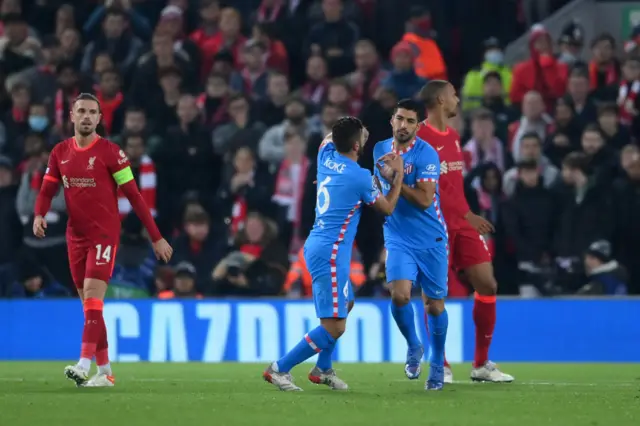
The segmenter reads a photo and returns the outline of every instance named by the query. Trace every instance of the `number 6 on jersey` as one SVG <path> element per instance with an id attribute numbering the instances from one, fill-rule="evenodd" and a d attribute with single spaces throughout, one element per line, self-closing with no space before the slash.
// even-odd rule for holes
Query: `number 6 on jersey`
<path id="1" fill-rule="evenodd" d="M 331 180 L 331 177 L 327 176 L 318 186 L 317 195 L 317 202 L 316 206 L 319 214 L 323 214 L 329 209 L 330 203 L 330 195 L 326 186 Z M 321 204 L 321 195 L 323 199 Z"/>

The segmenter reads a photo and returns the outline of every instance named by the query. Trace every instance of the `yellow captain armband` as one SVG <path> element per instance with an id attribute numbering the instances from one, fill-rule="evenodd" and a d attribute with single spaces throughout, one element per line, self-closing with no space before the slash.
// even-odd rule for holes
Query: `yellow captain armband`
<path id="1" fill-rule="evenodd" d="M 119 186 L 123 185 L 130 181 L 134 179 L 134 176 L 132 171 L 130 167 L 128 165 L 127 167 L 121 170 L 120 170 L 112 175 L 114 179 Z"/>

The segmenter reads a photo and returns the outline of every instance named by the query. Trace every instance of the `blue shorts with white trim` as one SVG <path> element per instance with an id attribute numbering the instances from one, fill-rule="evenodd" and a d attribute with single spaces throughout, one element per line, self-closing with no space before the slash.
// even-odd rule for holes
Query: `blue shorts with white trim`
<path id="1" fill-rule="evenodd" d="M 310 254 L 305 246 L 304 256 L 307 268 L 312 278 L 312 290 L 317 318 L 346 318 L 348 314 L 348 306 L 350 302 L 354 300 L 354 296 L 352 286 L 349 279 L 350 273 L 350 259 L 345 259 L 341 256 L 334 260 L 321 257 Z"/>

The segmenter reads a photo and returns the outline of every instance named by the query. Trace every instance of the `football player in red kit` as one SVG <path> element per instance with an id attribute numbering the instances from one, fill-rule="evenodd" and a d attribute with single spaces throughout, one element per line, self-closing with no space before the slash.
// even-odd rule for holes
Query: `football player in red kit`
<path id="1" fill-rule="evenodd" d="M 172 254 L 172 249 L 160 233 L 148 208 L 139 191 L 127 158 L 119 146 L 97 135 L 96 128 L 101 119 L 100 104 L 92 94 L 80 94 L 73 104 L 70 118 L 74 125 L 75 136 L 57 144 L 51 152 L 48 165 L 35 206 L 33 232 L 37 237 L 44 238 L 47 224 L 44 218 L 50 207 L 52 199 L 62 183 L 68 213 L 67 234 L 68 254 L 72 278 L 83 303 L 85 319 L 79 363 L 65 367 L 65 376 L 80 386 L 105 387 L 113 386 L 115 382 L 108 358 L 107 332 L 103 317 L 104 298 L 114 265 L 120 234 L 121 225 L 118 208 L 117 189 L 121 189 L 146 228 L 152 241 L 154 251 L 158 259 L 168 262 Z M 89 380 L 89 371 L 95 355 L 98 373 Z"/>
<path id="2" fill-rule="evenodd" d="M 512 382 L 515 378 L 501 372 L 493 362 L 489 360 L 488 355 L 496 320 L 496 303 L 497 283 L 494 277 L 490 254 L 482 235 L 494 231 L 493 225 L 483 218 L 471 212 L 464 195 L 463 160 L 459 134 L 447 124 L 448 120 L 456 115 L 459 101 L 455 89 L 449 82 L 442 80 L 432 80 L 422 89 L 420 94 L 426 105 L 427 117 L 416 135 L 432 145 L 438 153 L 441 164 L 440 186 L 441 204 L 448 230 L 450 251 L 450 264 L 454 270 L 463 270 L 475 290 L 473 316 L 476 328 L 476 345 L 471 379 L 475 381 L 504 382 Z M 445 383 L 450 383 L 454 380 L 450 367 L 445 362 Z"/>

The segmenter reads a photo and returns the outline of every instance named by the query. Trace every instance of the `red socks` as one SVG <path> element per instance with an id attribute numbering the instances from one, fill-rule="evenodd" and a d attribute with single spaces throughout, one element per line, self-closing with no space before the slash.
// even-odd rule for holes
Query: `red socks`
<path id="1" fill-rule="evenodd" d="M 482 366 L 489 359 L 488 354 L 492 339 L 496 321 L 496 296 L 483 296 L 475 292 L 474 297 L 473 317 L 476 329 L 476 339 L 474 361 L 474 367 Z M 427 313 L 425 312 L 424 318 L 428 337 L 428 326 Z M 445 356 L 445 368 L 450 366 Z"/>
<path id="2" fill-rule="evenodd" d="M 89 298 L 84 301 L 85 320 L 83 333 L 82 337 L 81 358 L 85 358 L 91 360 L 96 354 L 98 344 L 104 335 L 105 345 L 106 347 L 106 329 L 103 317 L 103 301 L 95 298 Z"/>
<path id="3" fill-rule="evenodd" d="M 488 354 L 492 339 L 496 321 L 496 296 L 485 296 L 479 295 L 476 291 L 475 296 L 473 312 L 473 317 L 476 329 L 476 340 L 474 362 L 475 367 L 482 366 L 488 359 Z"/>
<path id="4" fill-rule="evenodd" d="M 108 348 L 107 333 L 106 327 L 103 320 L 102 322 L 102 333 L 100 338 L 97 344 L 95 357 L 96 359 L 96 365 L 101 366 L 109 364 Z"/>

